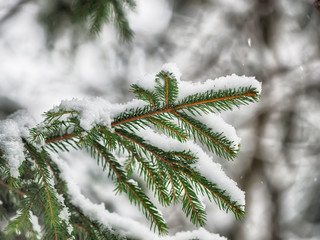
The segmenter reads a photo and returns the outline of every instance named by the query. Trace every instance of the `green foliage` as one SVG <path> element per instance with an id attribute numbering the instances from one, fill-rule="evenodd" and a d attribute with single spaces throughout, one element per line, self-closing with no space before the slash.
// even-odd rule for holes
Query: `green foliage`
<path id="1" fill-rule="evenodd" d="M 127 10 L 133 10 L 135 7 L 135 1 L 131 0 L 97 0 L 93 1 L 89 0 L 81 0 L 67 1 L 59 0 L 57 1 L 49 1 L 42 4 L 46 7 L 42 8 L 40 19 L 46 25 L 48 30 L 51 34 L 55 34 L 59 29 L 66 26 L 66 23 L 73 24 L 80 27 L 81 31 L 86 30 L 93 35 L 99 34 L 101 32 L 102 28 L 105 23 L 113 22 L 121 38 L 126 41 L 131 40 L 134 34 L 129 25 L 127 17 Z"/>
<path id="2" fill-rule="evenodd" d="M 86 215 L 79 206 L 74 205 L 68 194 L 67 184 L 61 177 L 61 170 L 51 158 L 49 152 L 67 151 L 71 148 L 86 149 L 101 167 L 114 182 L 116 192 L 127 194 L 130 202 L 137 206 L 151 223 L 151 228 L 161 234 L 166 234 L 168 228 L 159 210 L 137 183 L 130 177 L 134 171 L 145 180 L 146 185 L 154 194 L 164 207 L 182 201 L 182 209 L 193 224 L 204 227 L 206 220 L 206 211 L 199 194 L 206 196 L 223 210 L 233 212 L 236 218 L 242 218 L 245 213 L 242 205 L 231 199 L 229 193 L 219 187 L 201 174 L 195 167 L 198 160 L 197 155 L 188 149 L 167 151 L 151 143 L 138 134 L 140 129 L 154 128 L 183 143 L 192 138 L 219 156 L 229 159 L 236 158 L 239 149 L 221 132 L 215 132 L 197 119 L 197 115 L 230 109 L 259 100 L 259 92 L 250 86 L 236 89 L 217 90 L 211 89 L 204 93 L 199 93 L 178 100 L 179 86 L 173 73 L 162 71 L 155 77 L 156 84 L 154 90 L 147 90 L 135 84 L 131 87 L 138 99 L 145 101 L 147 105 L 127 110 L 116 116 L 110 126 L 96 124 L 89 130 L 81 127 L 81 111 L 59 107 L 45 113 L 45 120 L 35 128 L 31 129 L 29 138 L 21 140 L 24 145 L 26 159 L 20 167 L 20 178 L 14 179 L 11 175 L 4 149 L 0 149 L 0 173 L 3 192 L 0 199 L 6 204 L 12 203 L 12 209 L 17 212 L 15 218 L 8 220 L 5 208 L 0 205 L 0 218 L 9 221 L 5 233 L 8 238 L 23 234 L 29 239 L 37 239 L 39 233 L 35 232 L 30 219 L 33 212 L 38 217 L 43 229 L 41 239 L 67 239 L 71 237 L 78 239 L 128 239 L 117 234 L 117 225 L 110 229 Z M 102 16 L 108 15 L 105 4 L 116 4 L 114 0 L 106 3 L 79 1 L 85 3 L 94 10 L 99 5 Z M 116 157 L 120 151 L 127 158 L 124 164 L 120 163 Z M 65 208 L 69 214 L 67 219 L 59 214 Z M 129 4 L 133 5 L 133 1 L 123 1 Z M 95 23 L 99 29 L 99 24 Z"/>
<path id="3" fill-rule="evenodd" d="M 172 73 L 162 71 L 157 75 L 156 82 L 157 84 L 155 88 L 155 93 L 159 100 L 163 102 L 167 108 L 171 107 L 175 102 L 178 96 L 178 86 L 177 81 Z"/>
<path id="4" fill-rule="evenodd" d="M 206 145 L 209 150 L 215 153 L 219 156 L 227 159 L 231 159 L 237 156 L 238 149 L 233 146 L 231 141 L 229 140 L 221 133 L 214 132 L 205 125 L 198 120 L 193 118 L 187 114 L 183 113 L 174 112 L 175 116 L 178 117 L 181 127 L 191 132 L 195 139 L 199 141 L 201 144 Z"/>

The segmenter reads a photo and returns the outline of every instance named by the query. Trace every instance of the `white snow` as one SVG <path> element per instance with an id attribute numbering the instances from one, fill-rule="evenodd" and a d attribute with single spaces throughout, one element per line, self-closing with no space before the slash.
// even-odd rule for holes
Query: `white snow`
<path id="1" fill-rule="evenodd" d="M 229 140 L 233 142 L 231 146 L 235 149 L 239 149 L 239 145 L 241 141 L 241 138 L 237 136 L 235 128 L 231 125 L 225 122 L 220 116 L 220 114 L 218 114 L 210 113 L 205 115 L 199 116 L 194 117 L 212 129 L 213 132 L 221 133 Z"/>
<path id="2" fill-rule="evenodd" d="M 0 122 L 0 149 L 4 151 L 4 157 L 8 162 L 8 163 L 12 177 L 16 178 L 20 176 L 19 169 L 18 169 L 22 163 L 25 159 L 23 143 L 22 143 L 18 126 L 16 122 L 12 120 L 5 120 Z"/>
<path id="3" fill-rule="evenodd" d="M 73 230 L 73 228 L 69 220 L 70 219 L 70 215 L 71 215 L 67 207 L 65 206 L 64 206 L 59 215 L 60 219 L 65 222 L 67 226 L 67 230 L 69 234 L 71 234 Z"/>
<path id="4" fill-rule="evenodd" d="M 105 100 L 101 98 L 95 97 L 97 98 L 92 98 L 79 100 L 79 99 L 66 100 L 62 101 L 60 105 L 56 107 L 51 111 L 57 112 L 61 109 L 68 111 L 76 111 L 80 113 L 80 126 L 84 129 L 88 131 L 92 129 L 96 124 L 100 124 L 111 128 L 112 115 L 111 112 L 112 104 Z"/>
<path id="5" fill-rule="evenodd" d="M 176 63 L 167 63 L 163 65 L 161 69 L 165 71 L 167 71 L 173 73 L 173 74 L 178 82 L 179 82 L 182 74 L 181 73 Z"/>
<path id="6" fill-rule="evenodd" d="M 218 90 L 237 89 L 243 87 L 249 87 L 256 88 L 259 94 L 261 93 L 261 83 L 256 80 L 255 77 L 239 76 L 235 74 L 234 74 L 223 77 L 219 77 L 214 80 L 208 79 L 203 83 L 198 82 L 194 83 L 190 82 L 183 81 L 185 82 L 180 82 L 179 87 L 179 99 L 182 99 L 190 95 L 192 95 L 198 93 L 203 93 L 209 90 L 220 91 Z"/>
<path id="7" fill-rule="evenodd" d="M 138 80 L 133 80 L 132 83 L 134 83 L 141 87 L 142 87 L 147 90 L 152 91 L 155 89 L 155 81 L 156 75 L 159 73 L 155 72 L 154 73 L 148 74 L 142 77 L 138 78 Z"/>
<path id="8" fill-rule="evenodd" d="M 66 222 L 64 223 L 68 226 L 67 227 L 68 234 L 71 234 L 73 230 L 73 227 L 71 223 L 70 222 L 70 218 L 71 214 L 65 204 L 65 200 L 62 194 L 57 193 L 56 189 L 54 189 L 57 197 L 57 199 L 60 203 L 62 207 L 62 209 L 59 214 L 59 217 L 61 221 Z"/>
<path id="9" fill-rule="evenodd" d="M 221 165 L 212 161 L 214 160 L 206 154 L 198 145 L 190 143 L 188 146 L 193 152 L 197 152 L 197 156 L 199 157 L 198 162 L 195 167 L 201 172 L 204 177 L 216 184 L 220 189 L 225 190 L 227 194 L 231 197 L 231 200 L 235 201 L 239 204 L 245 206 L 245 192 L 240 189 L 237 185 L 237 183 L 228 177 L 223 170 Z"/>
<path id="10" fill-rule="evenodd" d="M 38 217 L 33 214 L 31 210 L 30 212 L 30 222 L 32 223 L 33 229 L 36 232 L 40 234 L 41 234 L 41 228 L 39 224 Z M 42 237 L 39 235 L 37 235 L 37 239 L 39 239 Z"/>
<path id="11" fill-rule="evenodd" d="M 137 6 L 135 10 L 128 12 L 128 16 L 130 24 L 135 33 L 142 34 L 145 36 L 156 35 L 162 32 L 167 28 L 170 23 L 171 18 L 172 14 L 171 8 L 171 4 L 164 0 L 150 0 L 148 1 L 139 0 L 135 1 Z"/>
<path id="12" fill-rule="evenodd" d="M 177 140 L 168 137 L 162 134 L 155 133 L 152 129 L 140 129 L 136 134 L 142 137 L 151 144 L 160 148 L 166 151 L 170 151 L 174 150 L 179 151 L 186 150 L 190 150 L 198 156 L 198 161 L 194 167 L 199 170 L 204 177 L 216 184 L 220 189 L 224 189 L 233 201 L 237 201 L 237 203 L 241 205 L 245 205 L 245 194 L 237 185 L 237 183 L 228 177 L 223 170 L 221 165 L 212 161 L 214 160 L 208 154 L 204 152 L 202 148 L 190 140 L 185 143 L 182 143 Z"/>
<path id="13" fill-rule="evenodd" d="M 33 116 L 27 111 L 22 109 L 23 110 L 19 110 L 12 114 L 8 116 L 8 119 L 11 119 L 15 121 L 18 125 L 21 137 L 28 138 L 29 136 L 29 129 L 35 127 L 36 123 L 36 122 Z"/>
<path id="14" fill-rule="evenodd" d="M 142 108 L 148 105 L 145 101 L 137 99 L 133 99 L 133 100 L 124 104 L 114 104 L 104 99 L 97 97 L 94 98 L 85 99 L 79 100 L 80 99 L 65 100 L 61 101 L 60 105 L 54 107 L 51 111 L 53 113 L 59 112 L 62 109 L 66 111 L 75 111 L 79 113 L 80 125 L 84 130 L 89 131 L 97 124 L 103 125 L 112 130 L 111 123 L 117 115 L 131 109 Z M 66 120 L 73 114 L 60 117 L 61 120 Z"/>
<path id="15" fill-rule="evenodd" d="M 176 63 L 165 63 L 160 69 L 160 71 L 152 73 L 153 74 L 148 74 L 142 77 L 138 78 L 138 80 L 133 80 L 132 83 L 134 83 L 141 87 L 142 87 L 147 90 L 152 91 L 155 89 L 156 81 L 155 83 L 156 75 L 162 70 L 167 71 L 172 73 L 175 77 L 178 83 L 180 82 L 181 76 L 182 75 Z"/>
<path id="16" fill-rule="evenodd" d="M 142 108 L 148 105 L 145 101 L 138 99 L 133 99 L 133 100 L 128 102 L 124 104 L 113 104 L 112 111 L 112 116 L 116 116 L 120 114 L 121 113 L 125 112 L 127 110 L 139 108 Z"/>
<path id="17" fill-rule="evenodd" d="M 66 222 L 69 221 L 70 213 L 66 207 L 64 207 L 61 211 L 59 215 L 59 216 L 61 220 Z"/>
<path id="18" fill-rule="evenodd" d="M 8 119 L 0 121 L 0 149 L 4 151 L 4 158 L 8 161 L 8 165 L 10 169 L 10 173 L 12 177 L 17 178 L 20 176 L 19 169 L 20 166 L 25 159 L 23 143 L 21 137 L 28 138 L 29 136 L 29 129 L 35 126 L 35 122 L 33 118 L 24 110 L 20 110 L 13 114 L 8 117 Z"/>
<path id="19" fill-rule="evenodd" d="M 182 240 L 191 239 L 210 240 L 227 240 L 227 238 L 223 237 L 219 236 L 221 235 L 211 233 L 206 230 L 207 229 L 201 228 L 197 230 L 183 232 L 179 232 L 173 236 L 163 237 L 159 238 L 159 240 Z"/>

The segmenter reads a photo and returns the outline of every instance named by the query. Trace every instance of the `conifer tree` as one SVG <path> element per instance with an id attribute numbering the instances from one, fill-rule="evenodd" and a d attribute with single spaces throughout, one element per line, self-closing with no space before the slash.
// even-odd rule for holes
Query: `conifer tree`
<path id="1" fill-rule="evenodd" d="M 132 177 L 133 171 L 143 178 L 147 186 L 155 195 L 161 205 L 166 206 L 181 202 L 183 211 L 193 224 L 200 227 L 206 224 L 206 212 L 201 196 L 206 196 L 223 210 L 232 212 L 237 219 L 241 219 L 245 213 L 243 195 L 234 182 L 228 178 L 220 168 L 194 141 L 221 157 L 232 161 L 237 155 L 240 145 L 233 128 L 216 115 L 220 112 L 259 100 L 261 85 L 253 78 L 241 77 L 234 75 L 207 81 L 203 84 L 192 84 L 181 81 L 179 71 L 172 65 L 168 64 L 155 76 L 154 83 L 143 81 L 132 85 L 132 91 L 138 99 L 125 105 L 115 105 L 98 98 L 93 99 L 62 101 L 60 105 L 45 113 L 43 122 L 35 126 L 32 120 L 25 111 L 16 113 L 0 123 L 0 219 L 9 222 L 0 236 L 10 239 L 22 234 L 28 239 L 143 239 L 143 235 L 130 232 L 133 228 L 126 226 L 112 225 L 106 209 L 97 208 L 79 192 L 68 176 L 68 165 L 56 154 L 71 149 L 86 149 L 113 181 L 116 192 L 126 194 L 130 202 L 137 206 L 150 222 L 150 228 L 160 236 L 167 235 L 168 227 L 161 213 L 147 195 Z M 17 214 L 12 218 L 8 218 L 7 208 L 13 208 Z M 126 157 L 124 164 L 117 157 L 119 153 Z M 186 235 L 190 239 L 195 237 Z"/>
<path id="2" fill-rule="evenodd" d="M 50 34 L 53 34 L 62 27 L 66 27 L 66 22 L 76 26 L 81 26 L 81 32 L 87 33 L 87 31 L 94 35 L 100 33 L 104 24 L 111 22 L 113 23 L 122 40 L 131 40 L 134 34 L 131 28 L 130 28 L 127 16 L 127 10 L 135 10 L 136 4 L 134 0 L 97 0 L 93 1 L 89 0 L 75 0 L 71 1 L 58 0 L 54 1 L 49 1 L 42 3 L 43 6 L 40 12 L 40 19 L 45 25 Z"/>

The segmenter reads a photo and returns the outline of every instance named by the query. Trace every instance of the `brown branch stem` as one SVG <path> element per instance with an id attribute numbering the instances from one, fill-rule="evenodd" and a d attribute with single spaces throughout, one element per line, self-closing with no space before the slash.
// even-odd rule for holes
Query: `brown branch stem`
<path id="1" fill-rule="evenodd" d="M 6 183 L 1 180 L 0 181 L 0 185 L 1 185 L 11 190 L 16 192 L 20 195 L 23 196 L 27 196 L 27 194 L 26 194 L 20 190 L 15 188 L 12 188 L 10 185 Z"/>

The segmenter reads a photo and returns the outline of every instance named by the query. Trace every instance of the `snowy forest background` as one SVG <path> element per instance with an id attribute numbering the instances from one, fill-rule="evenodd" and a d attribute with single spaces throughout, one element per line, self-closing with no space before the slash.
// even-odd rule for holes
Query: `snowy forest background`
<path id="1" fill-rule="evenodd" d="M 219 210 L 215 204 L 207 204 L 208 218 L 206 229 L 231 239 L 259 240 L 296 239 L 320 239 L 320 173 L 319 155 L 320 127 L 320 13 L 311 0 L 174 0 L 138 0 L 135 12 L 129 12 L 129 22 L 135 34 L 131 43 L 122 43 L 112 24 L 105 25 L 97 38 L 89 38 L 80 26 L 71 23 L 65 10 L 65 1 L 0 0 L 0 120 L 19 109 L 27 109 L 40 122 L 42 113 L 59 104 L 61 100 L 94 96 L 99 96 L 113 102 L 127 102 L 134 97 L 128 92 L 131 82 L 157 70 L 166 62 L 176 62 L 182 73 L 182 80 L 195 82 L 230 74 L 254 76 L 264 84 L 261 102 L 222 115 L 226 121 L 234 126 L 243 142 L 239 156 L 234 162 L 228 162 L 215 156 L 217 162 L 223 165 L 226 172 L 246 193 L 246 206 L 247 214 L 244 220 L 238 222 L 232 215 Z M 148 224 L 142 213 L 129 203 L 126 196 L 114 196 L 113 184 L 85 153 L 77 151 L 62 155 L 74 171 L 70 173 L 80 186 L 83 193 L 95 203 L 103 202 L 107 209 Z M 196 229 L 178 207 L 161 208 L 172 234 L 179 231 Z M 48 13 L 53 14 L 54 24 L 44 21 Z"/>

